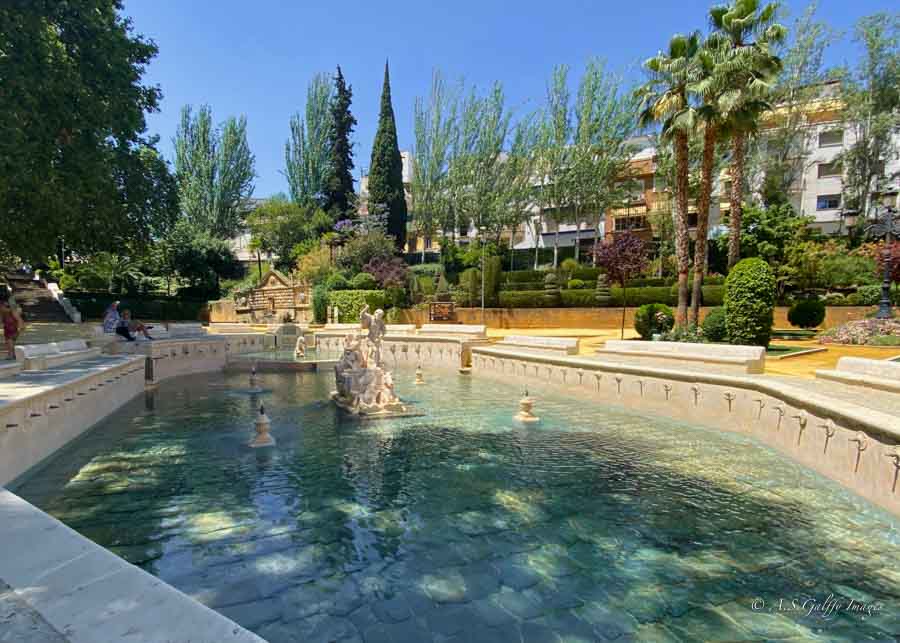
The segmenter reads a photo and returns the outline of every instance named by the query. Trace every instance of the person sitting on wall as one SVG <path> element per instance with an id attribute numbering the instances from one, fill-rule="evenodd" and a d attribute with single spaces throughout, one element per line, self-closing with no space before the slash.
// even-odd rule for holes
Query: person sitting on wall
<path id="1" fill-rule="evenodd" d="M 104 333 L 115 333 L 121 318 L 118 309 L 119 301 L 114 301 L 109 305 L 104 314 L 103 323 L 103 329 Z"/>
<path id="2" fill-rule="evenodd" d="M 123 310 L 114 332 L 123 337 L 128 341 L 135 341 L 136 339 L 132 333 L 142 333 L 146 339 L 153 340 L 148 331 L 148 327 L 140 322 L 131 319 L 131 311 L 128 309 Z"/>

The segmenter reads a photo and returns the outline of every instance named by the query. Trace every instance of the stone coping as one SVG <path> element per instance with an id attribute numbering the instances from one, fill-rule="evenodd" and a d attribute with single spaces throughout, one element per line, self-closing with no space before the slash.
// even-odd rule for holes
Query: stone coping
<path id="1" fill-rule="evenodd" d="M 664 361 L 678 360 L 737 367 L 748 373 L 763 373 L 765 364 L 765 351 L 764 347 L 709 344 L 699 344 L 676 342 L 621 340 L 607 340 L 604 347 L 596 350 L 598 357 Z"/>
<path id="2" fill-rule="evenodd" d="M 22 372 L 15 377 L 0 382 L 0 409 L 4 409 L 52 391 L 60 387 L 80 382 L 112 368 L 125 365 L 139 366 L 143 369 L 145 356 L 123 355 L 95 357 L 68 365 L 43 371 L 34 371 Z"/>
<path id="3" fill-rule="evenodd" d="M 99 643 L 109 641 L 188 643 L 265 643 L 261 638 L 89 540 L 6 489 L 0 488 L 0 540 L 4 545 L 4 555 L 0 556 L 0 580 L 14 590 L 16 597 L 61 635 L 61 639 L 75 643 Z"/>
<path id="4" fill-rule="evenodd" d="M 11 377 L 22 371 L 22 363 L 14 360 L 0 360 L 0 378 L 7 377 Z"/>
<path id="5" fill-rule="evenodd" d="M 488 347 L 473 347 L 473 353 L 501 358 L 522 359 L 549 365 L 573 367 L 589 371 L 617 372 L 654 377 L 689 383 L 703 383 L 747 389 L 778 398 L 792 406 L 812 412 L 824 413 L 848 426 L 895 444 L 900 444 L 900 417 L 870 408 L 830 398 L 825 391 L 821 394 L 787 384 L 782 380 L 768 380 L 766 376 L 734 375 L 718 373 L 681 370 L 635 364 L 604 362 L 595 358 L 567 357 L 523 351 Z"/>

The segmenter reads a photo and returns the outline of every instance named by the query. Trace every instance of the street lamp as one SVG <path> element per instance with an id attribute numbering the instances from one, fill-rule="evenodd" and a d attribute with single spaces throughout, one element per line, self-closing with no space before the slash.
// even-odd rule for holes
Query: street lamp
<path id="1" fill-rule="evenodd" d="M 481 290 L 481 322 L 484 326 L 485 308 L 485 251 L 486 245 L 485 240 L 486 228 L 483 226 L 479 226 L 479 231 L 481 238 L 482 251 L 481 262 L 481 275 L 482 279 Z"/>
<path id="2" fill-rule="evenodd" d="M 897 216 L 896 209 L 888 206 L 882 206 L 881 211 L 881 221 L 877 221 L 879 217 L 876 208 L 876 223 L 869 225 L 866 229 L 867 234 L 877 237 L 884 236 L 884 254 L 883 259 L 884 267 L 882 288 L 878 311 L 876 315 L 876 319 L 888 319 L 892 318 L 890 294 L 892 267 L 892 251 L 891 247 L 892 237 L 900 235 L 900 220 Z"/>

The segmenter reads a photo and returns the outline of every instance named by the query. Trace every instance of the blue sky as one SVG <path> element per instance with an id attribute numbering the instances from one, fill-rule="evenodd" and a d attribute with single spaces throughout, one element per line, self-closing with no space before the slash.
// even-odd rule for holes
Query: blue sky
<path id="1" fill-rule="evenodd" d="M 244 113 L 248 119 L 249 140 L 257 161 L 256 197 L 287 190 L 281 171 L 290 114 L 303 109 L 307 82 L 316 72 L 332 72 L 339 63 L 354 92 L 352 109 L 359 123 L 355 135 L 356 176 L 367 165 L 376 127 L 384 61 L 390 60 L 393 100 L 401 149 L 412 145 L 412 109 L 415 97 L 427 93 L 433 68 L 439 68 L 450 78 L 462 77 L 482 88 L 499 79 L 504 85 L 509 104 L 524 112 L 540 103 L 553 65 L 570 64 L 576 77 L 590 56 L 605 58 L 609 67 L 639 80 L 639 62 L 655 53 L 673 33 L 705 28 L 709 0 L 654 0 L 610 2 L 606 0 L 521 0 L 517 2 L 458 0 L 451 2 L 369 1 L 320 2 L 300 0 L 125 0 L 125 13 L 133 19 L 135 30 L 155 40 L 161 50 L 148 69 L 146 81 L 160 85 L 164 95 L 160 112 L 148 117 L 149 132 L 160 135 L 163 154 L 172 160 L 172 143 L 182 105 L 209 103 L 217 120 Z M 884 0 L 820 0 L 818 16 L 846 34 L 844 40 L 831 49 L 828 61 L 831 65 L 854 60 L 857 51 L 848 38 L 854 22 L 861 16 L 890 9 L 893 4 Z M 800 13 L 807 2 L 784 2 L 791 17 Z"/>

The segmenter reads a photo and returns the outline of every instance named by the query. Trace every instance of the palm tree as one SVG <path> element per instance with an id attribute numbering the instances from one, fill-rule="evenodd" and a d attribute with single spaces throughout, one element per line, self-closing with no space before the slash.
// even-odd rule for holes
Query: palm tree
<path id="1" fill-rule="evenodd" d="M 715 40 L 722 49 L 722 59 L 715 68 L 724 88 L 717 102 L 724 119 L 723 134 L 731 137 L 731 186 L 729 214 L 729 236 L 728 267 L 732 267 L 739 260 L 746 139 L 755 131 L 761 113 L 770 107 L 766 100 L 775 78 L 781 67 L 781 61 L 771 50 L 771 46 L 783 42 L 787 33 L 786 27 L 775 22 L 778 3 L 769 3 L 761 7 L 759 0 L 735 0 L 734 4 L 713 7 L 709 12 Z"/>
<path id="2" fill-rule="evenodd" d="M 676 241 L 675 247 L 678 272 L 678 296 L 677 323 L 682 325 L 687 323 L 687 285 L 689 266 L 689 237 L 687 221 L 688 208 L 689 158 L 688 151 L 689 137 L 696 124 L 696 111 L 689 99 L 688 86 L 697 80 L 697 56 L 701 46 L 701 35 L 696 31 L 688 35 L 676 34 L 671 38 L 667 52 L 660 52 L 643 64 L 650 78 L 637 92 L 641 102 L 640 125 L 645 126 L 655 123 L 662 123 L 662 136 L 673 141 L 676 168 L 674 226 Z"/>
<path id="3" fill-rule="evenodd" d="M 722 113 L 719 108 L 718 101 L 723 91 L 723 76 L 718 73 L 717 65 L 722 62 L 728 45 L 715 33 L 704 44 L 703 48 L 698 54 L 697 80 L 689 86 L 689 92 L 698 98 L 697 114 L 703 137 L 700 184 L 697 199 L 697 215 L 693 281 L 691 299 L 690 323 L 698 325 L 703 279 L 706 271 L 710 206 L 716 157 L 716 146 L 723 123 Z"/>

